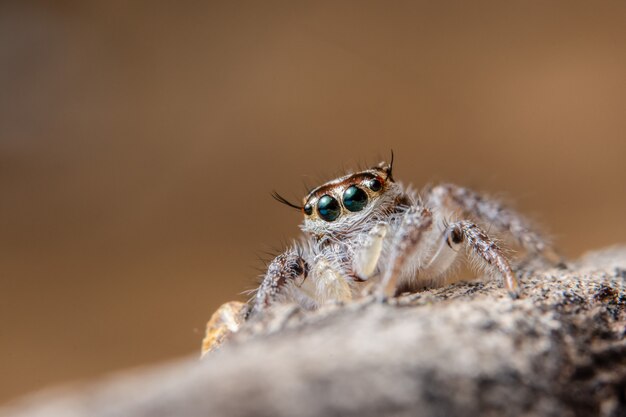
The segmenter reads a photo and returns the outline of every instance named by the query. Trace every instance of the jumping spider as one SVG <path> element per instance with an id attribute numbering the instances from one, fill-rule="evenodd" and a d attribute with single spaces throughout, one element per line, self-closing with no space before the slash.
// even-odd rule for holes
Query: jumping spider
<path id="1" fill-rule="evenodd" d="M 538 255 L 552 262 L 558 262 L 559 258 L 545 239 L 533 229 L 523 217 L 493 200 L 462 187 L 446 184 L 426 188 L 421 195 L 393 180 L 393 153 L 391 163 L 381 163 L 375 167 L 334 179 L 310 191 L 300 205 L 292 204 L 277 194 L 273 197 L 284 204 L 302 211 L 304 218 L 301 228 L 303 237 L 271 262 L 254 298 L 248 304 L 233 302 L 224 304 L 214 314 L 207 326 L 207 335 L 203 343 L 203 353 L 212 350 L 247 319 L 255 317 L 275 303 L 295 303 L 306 309 L 315 309 L 330 301 L 347 301 L 360 296 L 366 287 L 382 299 L 407 291 L 414 291 L 425 286 L 442 286 L 459 256 L 470 257 L 473 263 L 502 278 L 507 291 L 514 299 L 519 293 L 518 280 L 499 244 L 490 236 L 491 232 L 510 238 L 529 253 Z"/>

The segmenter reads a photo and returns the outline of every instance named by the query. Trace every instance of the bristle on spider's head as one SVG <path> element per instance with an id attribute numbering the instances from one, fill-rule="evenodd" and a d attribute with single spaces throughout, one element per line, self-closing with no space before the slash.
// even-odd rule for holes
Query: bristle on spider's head
<path id="1" fill-rule="evenodd" d="M 292 203 L 290 202 L 275 191 L 273 191 L 271 195 L 275 200 L 289 207 L 302 211 L 303 207 Z"/>
<path id="2" fill-rule="evenodd" d="M 394 154 L 393 150 L 391 150 L 391 151 L 391 156 L 390 161 L 389 163 L 383 162 L 381 162 L 378 166 L 378 168 L 383 169 L 386 173 L 387 177 L 390 181 L 394 182 L 393 175 Z"/>

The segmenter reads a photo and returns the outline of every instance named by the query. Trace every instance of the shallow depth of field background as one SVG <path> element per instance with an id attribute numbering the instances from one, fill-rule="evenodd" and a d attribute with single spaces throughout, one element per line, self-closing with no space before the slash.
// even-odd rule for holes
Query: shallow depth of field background
<path id="1" fill-rule="evenodd" d="M 622 1 L 500 2 L 196 2 L 104 1 L 1 2 L 0 12 L 0 402 L 47 385 L 198 352 L 204 325 L 214 308 L 252 286 L 263 256 L 298 234 L 299 214 L 273 201 L 268 194 L 275 189 L 297 201 L 309 186 L 358 164 L 375 163 L 396 151 L 396 178 L 419 185 L 438 180 L 452 181 L 503 196 L 547 227 L 564 253 L 573 258 L 587 250 L 626 241 L 626 3 Z"/>

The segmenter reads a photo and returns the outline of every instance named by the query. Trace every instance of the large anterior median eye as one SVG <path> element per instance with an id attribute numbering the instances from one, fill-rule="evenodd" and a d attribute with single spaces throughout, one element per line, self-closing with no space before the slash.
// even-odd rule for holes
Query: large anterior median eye
<path id="1" fill-rule="evenodd" d="M 343 203 L 347 210 L 353 212 L 357 212 L 362 210 L 367 204 L 368 197 L 365 191 L 353 185 L 346 189 L 343 195 Z"/>
<path id="2" fill-rule="evenodd" d="M 324 195 L 319 199 L 318 204 L 318 212 L 321 218 L 326 221 L 331 222 L 338 218 L 340 214 L 341 210 L 339 203 L 336 199 L 328 195 Z"/>

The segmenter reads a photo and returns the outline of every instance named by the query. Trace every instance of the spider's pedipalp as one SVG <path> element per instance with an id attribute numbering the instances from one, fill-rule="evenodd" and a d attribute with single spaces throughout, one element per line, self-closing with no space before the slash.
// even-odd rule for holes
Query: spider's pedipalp
<path id="1" fill-rule="evenodd" d="M 382 251 L 384 240 L 388 230 L 388 224 L 379 221 L 370 231 L 365 234 L 365 238 L 361 246 L 355 251 L 354 262 L 353 261 L 355 275 L 360 279 L 364 281 L 368 279 L 374 274 Z"/>

